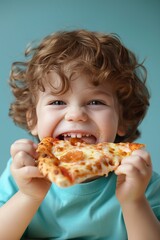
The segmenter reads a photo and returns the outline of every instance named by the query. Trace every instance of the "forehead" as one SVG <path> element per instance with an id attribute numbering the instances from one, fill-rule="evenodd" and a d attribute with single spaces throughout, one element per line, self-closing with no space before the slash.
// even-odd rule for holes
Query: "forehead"
<path id="1" fill-rule="evenodd" d="M 62 75 L 59 74 L 55 71 L 52 70 L 47 73 L 44 83 L 44 86 L 45 90 L 51 89 L 49 90 L 52 91 L 58 94 L 64 93 L 69 90 L 69 89 L 73 91 L 77 89 L 79 89 L 79 90 L 84 88 L 90 90 L 100 90 L 112 92 L 111 89 L 111 84 L 106 80 L 102 81 L 97 78 L 92 74 L 84 72 L 72 72 L 69 70 L 64 72 L 66 73 Z"/>

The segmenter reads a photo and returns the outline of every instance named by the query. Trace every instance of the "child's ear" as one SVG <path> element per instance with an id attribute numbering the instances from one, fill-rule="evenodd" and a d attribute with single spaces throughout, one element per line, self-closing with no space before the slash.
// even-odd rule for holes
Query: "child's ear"
<path id="1" fill-rule="evenodd" d="M 38 134 L 37 128 L 37 124 L 34 118 L 34 121 L 33 119 L 33 115 L 35 114 L 31 113 L 31 110 L 28 110 L 26 114 L 26 118 L 29 132 L 34 136 L 37 136 Z M 36 117 L 35 115 L 34 117 Z"/>
<path id="2" fill-rule="evenodd" d="M 121 137 L 125 136 L 126 132 L 124 128 L 124 127 L 121 126 L 118 128 L 117 135 Z"/>
<path id="3" fill-rule="evenodd" d="M 30 130 L 30 132 L 33 136 L 37 136 L 38 135 L 37 126 L 37 124 L 35 127 Z"/>

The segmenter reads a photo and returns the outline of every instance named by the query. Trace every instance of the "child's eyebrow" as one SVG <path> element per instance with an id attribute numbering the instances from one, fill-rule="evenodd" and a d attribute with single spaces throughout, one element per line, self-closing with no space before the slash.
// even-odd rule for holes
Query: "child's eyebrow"
<path id="1" fill-rule="evenodd" d="M 87 88 L 83 91 L 88 93 L 87 94 L 87 95 L 91 95 L 94 96 L 98 95 L 102 95 L 106 97 L 113 98 L 114 96 L 114 94 L 110 91 L 97 89 L 93 89 Z M 46 90 L 44 93 L 43 91 L 41 97 L 43 98 L 49 96 L 63 96 L 68 93 L 66 92 L 67 93 L 57 94 L 55 92 L 50 89 Z"/>
<path id="2" fill-rule="evenodd" d="M 41 97 L 52 96 L 59 96 L 64 94 L 57 94 L 53 91 L 49 90 L 45 90 L 44 92 L 41 92 Z"/>
<path id="3" fill-rule="evenodd" d="M 91 90 L 91 93 L 97 95 L 95 94 L 100 95 L 104 95 L 109 97 L 113 97 L 113 93 L 109 91 L 99 90 Z"/>

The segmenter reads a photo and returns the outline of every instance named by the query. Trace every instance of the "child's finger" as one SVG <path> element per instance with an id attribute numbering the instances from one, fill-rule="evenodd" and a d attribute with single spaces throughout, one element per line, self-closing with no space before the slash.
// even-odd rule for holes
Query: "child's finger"
<path id="1" fill-rule="evenodd" d="M 131 177 L 135 177 L 139 175 L 139 169 L 138 169 L 133 165 L 129 164 L 125 163 L 127 164 L 123 164 L 118 167 L 115 171 L 116 176 L 117 175 L 121 175 L 121 174 L 130 176 Z"/>
<path id="2" fill-rule="evenodd" d="M 21 168 L 25 166 L 35 166 L 35 159 L 33 158 L 25 152 L 23 151 L 21 151 L 17 153 L 13 159 L 13 164 L 14 168 Z"/>
<path id="3" fill-rule="evenodd" d="M 18 170 L 19 177 L 23 178 L 25 175 L 27 179 L 34 178 L 44 178 L 44 177 L 40 172 L 38 168 L 33 166 L 28 166 L 24 167 Z"/>
<path id="4" fill-rule="evenodd" d="M 143 158 L 143 160 L 145 163 L 147 167 L 152 167 L 152 162 L 151 161 L 150 154 L 146 151 L 140 150 L 136 150 L 135 152 L 134 150 L 131 156 L 137 156 L 138 157 L 139 156 L 142 160 Z"/>
<path id="5" fill-rule="evenodd" d="M 33 156 L 34 157 L 35 157 L 37 153 L 36 152 L 37 144 L 36 144 L 31 141 L 26 139 L 21 139 L 23 140 L 19 140 L 15 142 L 11 145 L 10 153 L 11 153 L 12 158 L 14 158 L 14 157 L 19 151 L 23 151 Z"/>
<path id="6" fill-rule="evenodd" d="M 121 164 L 123 165 L 124 164 L 131 164 L 133 165 L 141 171 L 143 168 L 145 171 L 146 167 L 149 168 L 147 167 L 152 167 L 152 165 L 151 161 L 150 156 L 146 151 L 138 150 L 136 151 L 134 151 L 131 156 L 127 157 L 123 159 Z"/>

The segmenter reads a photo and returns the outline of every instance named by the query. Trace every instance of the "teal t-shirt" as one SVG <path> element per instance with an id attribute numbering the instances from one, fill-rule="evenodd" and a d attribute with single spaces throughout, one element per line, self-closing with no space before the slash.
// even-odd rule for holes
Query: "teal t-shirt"
<path id="1" fill-rule="evenodd" d="M 96 239 L 103 240 L 127 240 L 127 235 L 122 213 L 119 203 L 115 196 L 116 180 L 116 175 L 113 173 L 106 177 L 102 177 L 91 182 L 75 185 L 68 188 L 60 188 L 53 184 L 52 184 L 50 189 L 44 200 L 29 225 L 22 239 L 59 239 L 63 240 L 68 239 L 75 239 L 92 240 Z M 160 176 L 154 172 L 146 191 L 146 196 L 156 217 L 160 220 Z M 18 190 L 10 173 L 10 160 L 5 171 L 0 178 L 0 205 L 2 205 Z"/>

